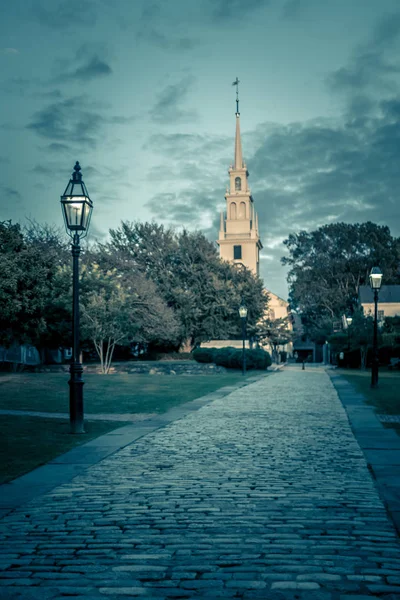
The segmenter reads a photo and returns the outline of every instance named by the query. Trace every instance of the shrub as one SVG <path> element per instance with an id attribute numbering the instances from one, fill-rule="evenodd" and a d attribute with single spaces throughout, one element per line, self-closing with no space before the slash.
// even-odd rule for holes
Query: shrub
<path id="1" fill-rule="evenodd" d="M 194 350 L 193 349 L 192 355 L 195 361 L 199 362 L 200 363 L 210 363 L 214 362 L 214 358 L 215 350 L 214 348 L 198 348 Z"/>
<path id="2" fill-rule="evenodd" d="M 214 360 L 215 364 L 229 368 L 238 368 L 241 366 L 239 365 L 240 359 L 241 351 L 233 347 L 225 347 L 220 349 L 216 349 L 214 353 Z"/>
<path id="3" fill-rule="evenodd" d="M 228 368 L 237 369 L 242 369 L 242 350 L 231 347 L 227 347 L 221 349 L 215 350 L 214 357 L 214 362 L 218 365 Z M 246 349 L 245 351 L 246 357 L 246 369 L 250 370 L 253 369 L 264 370 L 268 368 L 272 363 L 269 353 L 261 349 L 250 350 Z"/>
<path id="4" fill-rule="evenodd" d="M 255 349 L 253 350 L 246 350 L 246 367 L 249 369 L 253 369 L 264 370 L 271 366 L 272 362 L 270 354 L 266 351 L 262 349 Z"/>

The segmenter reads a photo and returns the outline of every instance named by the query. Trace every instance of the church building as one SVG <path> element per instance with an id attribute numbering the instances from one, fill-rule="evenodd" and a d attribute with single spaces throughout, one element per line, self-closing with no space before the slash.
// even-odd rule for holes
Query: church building
<path id="1" fill-rule="evenodd" d="M 238 89 L 239 80 L 237 78 L 233 85 L 237 85 L 236 94 L 236 130 L 235 139 L 234 162 L 229 168 L 229 186 L 226 191 L 225 197 L 226 201 L 226 212 L 221 212 L 219 235 L 217 242 L 220 252 L 220 258 L 235 263 L 241 263 L 259 276 L 260 251 L 263 247 L 259 233 L 258 218 L 248 181 L 249 173 L 243 159 L 240 126 L 240 119 Z M 288 302 L 266 289 L 269 299 L 268 312 L 271 320 L 289 317 L 289 306 Z M 281 349 L 291 353 L 293 349 L 292 342 Z M 289 320 L 289 329 L 292 324 Z"/>
<path id="2" fill-rule="evenodd" d="M 259 276 L 259 253 L 263 246 L 260 239 L 258 229 L 258 217 L 254 207 L 254 203 L 248 181 L 249 174 L 246 165 L 243 160 L 240 127 L 239 101 L 237 97 L 235 149 L 234 158 L 234 164 L 229 167 L 229 187 L 226 191 L 225 197 L 226 201 L 226 214 L 221 212 L 218 244 L 220 249 L 220 257 L 225 260 L 243 264 Z"/>

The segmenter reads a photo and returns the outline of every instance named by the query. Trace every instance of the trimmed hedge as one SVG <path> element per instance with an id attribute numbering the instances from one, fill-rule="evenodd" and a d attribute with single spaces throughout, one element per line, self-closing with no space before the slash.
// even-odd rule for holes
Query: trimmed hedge
<path id="1" fill-rule="evenodd" d="M 234 347 L 225 347 L 220 349 L 212 348 L 200 348 L 193 351 L 193 358 L 198 362 L 206 363 L 207 362 L 213 362 L 217 365 L 228 368 L 237 369 L 242 369 L 242 350 Z M 245 349 L 246 361 L 246 369 L 251 370 L 251 369 L 264 370 L 268 368 L 272 363 L 270 355 L 267 351 L 260 349 L 249 350 Z"/>
<path id="2" fill-rule="evenodd" d="M 200 363 L 210 363 L 214 362 L 214 355 L 215 349 L 213 348 L 198 348 L 194 350 L 193 349 L 192 355 L 195 361 L 199 362 Z"/>

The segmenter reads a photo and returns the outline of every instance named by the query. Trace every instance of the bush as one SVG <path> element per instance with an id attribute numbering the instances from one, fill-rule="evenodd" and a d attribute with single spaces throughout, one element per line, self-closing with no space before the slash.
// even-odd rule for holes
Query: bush
<path id="1" fill-rule="evenodd" d="M 214 359 L 215 364 L 228 368 L 237 369 L 242 369 L 242 350 L 231 347 L 227 347 L 221 349 L 215 350 Z M 263 370 L 267 369 L 272 363 L 269 353 L 261 349 L 250 350 L 246 349 L 245 351 L 246 361 L 246 370 L 250 370 L 254 369 Z"/>
<path id="2" fill-rule="evenodd" d="M 240 368 L 241 360 L 241 351 L 233 347 L 227 347 L 223 348 L 214 350 L 214 360 L 215 364 L 229 368 Z"/>
<path id="3" fill-rule="evenodd" d="M 215 350 L 214 348 L 198 348 L 194 350 L 193 349 L 192 355 L 194 360 L 200 363 L 210 363 L 214 362 L 214 358 Z"/>

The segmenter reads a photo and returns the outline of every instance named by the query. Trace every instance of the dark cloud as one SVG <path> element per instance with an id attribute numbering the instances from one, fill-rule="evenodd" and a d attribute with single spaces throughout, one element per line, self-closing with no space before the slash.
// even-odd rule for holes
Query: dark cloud
<path id="1" fill-rule="evenodd" d="M 212 7 L 212 14 L 214 19 L 219 22 L 235 20 L 248 14 L 260 8 L 269 4 L 271 0 L 247 0 L 245 1 L 241 0 L 209 0 Z"/>
<path id="2" fill-rule="evenodd" d="M 193 188 L 179 192 L 155 194 L 146 204 L 154 217 L 175 227 L 180 226 L 191 228 L 204 230 L 205 221 L 210 221 L 215 218 L 215 199 L 222 190 L 201 190 Z"/>
<path id="3" fill-rule="evenodd" d="M 99 77 L 103 77 L 112 74 L 112 70 L 109 64 L 97 56 L 93 56 L 93 57 L 87 60 L 85 64 L 79 67 L 72 72 L 66 75 L 66 79 L 71 80 L 84 81 L 88 81 Z"/>
<path id="4" fill-rule="evenodd" d="M 75 52 L 75 57 L 58 59 L 55 61 L 53 70 L 54 76 L 51 82 L 59 84 L 66 83 L 70 84 L 70 81 L 87 82 L 100 77 L 111 75 L 113 71 L 107 58 L 108 50 L 104 43 L 96 43 L 93 42 L 81 44 Z"/>
<path id="5" fill-rule="evenodd" d="M 93 26 L 96 22 L 96 8 L 94 3 L 87 0 L 53 0 L 44 6 L 44 2 L 38 3 L 33 3 L 33 14 L 40 23 L 53 29 L 74 29 L 81 27 Z"/>
<path id="6" fill-rule="evenodd" d="M 358 46 L 348 64 L 336 70 L 328 76 L 327 82 L 332 91 L 345 93 L 351 97 L 362 98 L 366 96 L 379 97 L 388 92 L 393 92 L 398 89 L 400 66 L 398 55 L 400 36 L 400 13 L 386 16 L 378 22 L 369 40 L 365 43 Z M 371 105 L 357 103 L 356 108 L 371 108 Z"/>
<path id="7" fill-rule="evenodd" d="M 137 35 L 137 39 L 144 39 L 150 44 L 165 50 L 186 51 L 191 50 L 200 44 L 199 40 L 183 36 L 184 37 L 177 37 L 169 36 L 154 28 L 150 27 L 145 29 L 140 30 Z"/>
<path id="8" fill-rule="evenodd" d="M 31 93 L 32 91 L 40 82 L 39 78 L 34 78 L 30 79 L 19 77 L 13 77 L 0 82 L 0 92 L 7 94 L 12 94 L 20 96 L 24 96 Z"/>
<path id="9" fill-rule="evenodd" d="M 192 122 L 198 118 L 196 112 L 183 109 L 182 105 L 187 98 L 188 94 L 194 83 L 195 79 L 193 76 L 186 76 L 179 82 L 166 86 L 159 94 L 157 102 L 150 111 L 150 117 L 154 122 L 168 124 L 171 122 Z"/>
<path id="10" fill-rule="evenodd" d="M 52 144 L 57 144 L 56 148 L 61 151 L 65 145 L 96 145 L 99 139 L 104 139 L 104 126 L 111 124 L 124 124 L 132 121 L 131 117 L 114 116 L 105 114 L 101 105 L 97 105 L 86 96 L 81 96 L 64 99 L 50 104 L 34 114 L 27 127 L 41 137 L 50 140 Z"/>
<path id="11" fill-rule="evenodd" d="M 9 200 L 15 203 L 16 202 L 20 202 L 22 198 L 21 194 L 14 188 L 8 186 L 2 185 L 0 185 L 0 192 L 3 199 Z"/>
<path id="12" fill-rule="evenodd" d="M 138 30 L 135 38 L 147 41 L 151 45 L 167 50 L 185 51 L 193 49 L 199 44 L 199 40 L 190 38 L 185 35 L 180 35 L 176 28 L 180 26 L 175 20 L 174 25 L 174 34 L 166 34 L 163 30 L 162 24 L 156 26 L 156 22 L 160 23 L 163 18 L 161 9 L 159 4 L 153 3 L 151 4 L 145 4 L 138 25 Z M 168 13 L 164 20 L 168 21 Z"/>
<path id="13" fill-rule="evenodd" d="M 52 151 L 50 152 L 62 153 L 69 152 L 70 150 L 69 146 L 65 144 L 55 142 L 48 145 L 48 150 Z"/>

